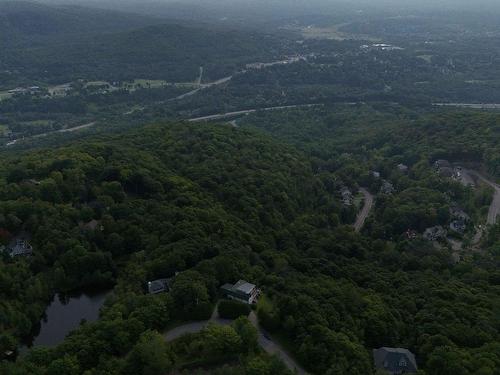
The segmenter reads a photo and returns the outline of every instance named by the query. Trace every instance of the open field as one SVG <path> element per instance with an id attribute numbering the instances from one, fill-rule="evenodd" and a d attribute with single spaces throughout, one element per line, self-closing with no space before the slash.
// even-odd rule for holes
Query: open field
<path id="1" fill-rule="evenodd" d="M 0 91 L 0 101 L 8 99 L 12 97 L 12 94 L 11 94 L 6 91 Z"/>
<path id="2" fill-rule="evenodd" d="M 372 36 L 360 34 L 353 34 L 340 31 L 341 27 L 346 25 L 344 24 L 340 24 L 327 27 L 319 27 L 312 25 L 305 27 L 301 27 L 297 30 L 307 39 L 323 39 L 343 41 L 344 40 L 363 40 L 376 42 L 381 40 Z"/>
<path id="3" fill-rule="evenodd" d="M 0 136 L 4 136 L 5 132 L 7 132 L 9 130 L 8 126 L 0 124 Z"/>
<path id="4" fill-rule="evenodd" d="M 34 126 L 34 127 L 39 126 L 48 126 L 52 125 L 53 121 L 49 120 L 35 120 L 33 121 L 28 121 L 22 122 L 23 125 Z"/>

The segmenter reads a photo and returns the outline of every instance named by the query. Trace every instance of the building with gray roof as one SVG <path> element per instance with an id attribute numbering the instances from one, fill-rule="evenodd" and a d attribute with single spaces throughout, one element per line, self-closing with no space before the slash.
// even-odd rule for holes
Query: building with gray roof
<path id="1" fill-rule="evenodd" d="M 417 373 L 418 369 L 415 357 L 408 349 L 400 348 L 393 348 L 383 347 L 378 349 L 374 349 L 373 352 L 374 364 L 377 369 L 385 371 L 391 375 L 408 374 Z"/>
<path id="2" fill-rule="evenodd" d="M 228 284 L 224 284 L 221 288 L 222 294 L 227 298 L 236 300 L 244 303 L 251 304 L 256 303 L 260 292 L 256 285 L 249 283 L 244 280 L 239 280 L 235 285 Z"/>
<path id="3" fill-rule="evenodd" d="M 149 294 L 156 294 L 160 293 L 167 292 L 170 290 L 172 279 L 156 279 L 158 280 L 149 281 L 147 285 Z"/>

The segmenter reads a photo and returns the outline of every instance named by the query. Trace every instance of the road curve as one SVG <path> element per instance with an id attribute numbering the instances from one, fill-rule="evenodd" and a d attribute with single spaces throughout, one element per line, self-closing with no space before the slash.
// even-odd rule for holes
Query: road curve
<path id="1" fill-rule="evenodd" d="M 299 375 L 305 375 L 308 373 L 303 369 L 301 368 L 279 344 L 271 340 L 264 330 L 260 326 L 256 314 L 252 311 L 249 316 L 249 320 L 258 332 L 258 344 L 269 354 L 277 356 L 289 369 Z M 193 333 L 197 333 L 201 331 L 210 323 L 214 323 L 222 325 L 229 325 L 233 320 L 222 319 L 218 317 L 217 307 L 215 309 L 210 319 L 205 321 L 189 323 L 172 329 L 168 331 L 164 334 L 164 338 L 168 342 L 172 341 L 186 334 Z"/>
<path id="2" fill-rule="evenodd" d="M 487 224 L 491 225 L 495 225 L 497 223 L 497 219 L 500 214 L 500 185 L 490 180 L 478 172 L 469 170 L 467 172 L 475 176 L 479 179 L 485 183 L 489 185 L 495 190 L 492 202 L 489 209 L 487 220 Z"/>
<path id="3" fill-rule="evenodd" d="M 372 194 L 367 190 L 364 188 L 360 188 L 360 192 L 364 195 L 364 205 L 360 212 L 358 213 L 354 226 L 356 232 L 360 232 L 373 206 L 374 198 Z"/>

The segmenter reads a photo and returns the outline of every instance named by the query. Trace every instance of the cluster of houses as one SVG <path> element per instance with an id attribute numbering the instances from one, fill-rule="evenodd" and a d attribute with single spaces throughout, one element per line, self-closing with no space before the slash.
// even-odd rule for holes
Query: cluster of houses
<path id="1" fill-rule="evenodd" d="M 450 224 L 450 229 L 455 232 L 461 234 L 463 234 L 465 231 L 469 222 L 470 222 L 470 217 L 463 210 L 456 206 L 450 208 L 450 214 L 452 218 L 452 220 Z"/>
<path id="2" fill-rule="evenodd" d="M 450 214 L 452 219 L 449 225 L 449 229 L 455 233 L 462 234 L 466 231 L 468 223 L 470 222 L 470 217 L 462 209 L 455 205 L 450 208 Z M 437 241 L 446 237 L 448 231 L 442 226 L 435 226 L 426 229 L 423 234 L 423 238 L 429 241 Z"/>
<path id="3" fill-rule="evenodd" d="M 392 51 L 403 50 L 404 48 L 388 44 L 382 43 L 374 43 L 376 44 L 368 45 L 364 45 L 360 46 L 360 49 L 369 51 L 370 50 L 390 51 Z"/>
<path id="4" fill-rule="evenodd" d="M 27 88 L 19 87 L 14 89 L 8 90 L 8 93 L 14 95 L 30 94 L 33 95 L 39 93 L 41 90 L 39 86 L 32 86 Z"/>
<path id="5" fill-rule="evenodd" d="M 402 348 L 395 348 L 384 347 L 373 350 L 373 358 L 375 368 L 388 374 L 392 375 L 416 373 L 418 369 L 415 357 L 409 350 Z M 225 284 L 221 286 L 220 290 L 223 297 L 247 304 L 251 305 L 257 303 L 259 297 L 261 292 L 256 285 L 243 280 L 239 280 L 234 284 Z M 156 294 L 170 291 L 175 277 L 171 278 L 159 279 L 148 282 L 147 286 L 149 294 Z"/>
<path id="6" fill-rule="evenodd" d="M 281 61 L 278 61 L 266 63 L 259 62 L 255 63 L 246 64 L 246 69 L 250 70 L 254 69 L 258 70 L 273 66 L 280 65 L 284 65 L 296 63 L 300 61 L 307 61 L 307 57 L 305 56 L 300 55 L 296 56 L 293 56 Z"/>
<path id="7" fill-rule="evenodd" d="M 257 286 L 244 280 L 240 280 L 234 284 L 225 284 L 221 286 L 220 290 L 223 297 L 241 302 L 247 304 L 256 304 L 261 293 Z M 147 283 L 147 289 L 149 294 L 157 294 L 167 292 L 169 292 L 172 288 L 173 283 L 178 273 L 174 277 L 152 280 Z"/>
<path id="8" fill-rule="evenodd" d="M 453 166 L 448 160 L 441 159 L 434 162 L 434 167 L 438 174 L 442 177 L 447 178 L 451 178 L 457 181 L 461 181 L 463 184 L 474 186 L 472 181 L 467 180 L 462 167 L 460 166 Z"/>

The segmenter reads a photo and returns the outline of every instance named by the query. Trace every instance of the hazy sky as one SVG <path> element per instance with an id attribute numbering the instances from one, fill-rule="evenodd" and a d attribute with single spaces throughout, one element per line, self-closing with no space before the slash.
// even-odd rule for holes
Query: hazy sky
<path id="1" fill-rule="evenodd" d="M 241 11 L 243 15 L 246 11 L 251 10 L 255 13 L 272 14 L 278 17 L 281 12 L 284 17 L 294 14 L 309 13 L 323 14 L 323 12 L 334 13 L 349 10 L 353 11 L 360 10 L 368 11 L 372 10 L 396 13 L 427 11 L 437 9 L 447 11 L 462 11 L 485 12 L 500 11 L 500 0 L 37 0 L 42 2 L 51 3 L 87 5 L 100 7 L 147 12 L 153 10 L 172 8 L 178 9 L 183 8 L 208 9 L 216 13 L 236 12 Z"/>

